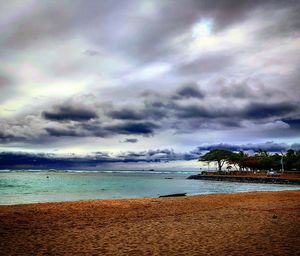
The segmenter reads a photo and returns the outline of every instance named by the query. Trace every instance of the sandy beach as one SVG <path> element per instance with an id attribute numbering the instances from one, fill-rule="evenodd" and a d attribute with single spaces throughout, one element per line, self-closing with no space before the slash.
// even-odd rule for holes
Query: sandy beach
<path id="1" fill-rule="evenodd" d="M 0 249 L 1 255 L 251 255 L 300 255 L 300 191 L 285 191 L 283 192 L 264 192 L 218 195 L 196 196 L 175 198 L 89 201 L 5 206 L 0 206 Z"/>

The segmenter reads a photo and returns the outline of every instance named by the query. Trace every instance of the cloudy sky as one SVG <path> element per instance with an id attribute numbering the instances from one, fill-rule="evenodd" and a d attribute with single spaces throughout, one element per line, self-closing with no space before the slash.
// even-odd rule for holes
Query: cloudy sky
<path id="1" fill-rule="evenodd" d="M 293 145 L 300 142 L 300 1 L 233 1 L 169 0 L 159 1 L 134 0 L 86 1 L 42 1 L 36 0 L 8 1 L 0 0 L 0 151 L 11 151 L 88 154 L 94 152 L 106 152 L 119 156 L 143 152 L 154 152 L 159 156 L 172 152 L 184 153 L 222 143 L 233 145 Z"/>

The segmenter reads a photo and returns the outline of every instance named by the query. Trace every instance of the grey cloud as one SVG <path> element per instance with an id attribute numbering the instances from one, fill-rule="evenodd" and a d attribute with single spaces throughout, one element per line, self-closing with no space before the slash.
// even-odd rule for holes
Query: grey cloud
<path id="1" fill-rule="evenodd" d="M 300 143 L 294 143 L 291 145 L 291 149 L 296 150 L 300 150 Z"/>
<path id="2" fill-rule="evenodd" d="M 220 87 L 218 93 L 219 93 L 221 97 L 228 98 L 244 99 L 248 99 L 276 97 L 280 98 L 285 95 L 284 91 L 281 91 L 277 89 L 273 88 L 268 88 L 261 82 L 256 80 L 252 81 L 250 79 L 239 81 L 234 81 L 232 82 L 221 79 L 217 85 L 217 87 Z"/>
<path id="3" fill-rule="evenodd" d="M 275 14 L 273 8 L 267 11 L 262 12 L 261 15 L 267 15 L 273 18 L 276 16 L 276 22 L 267 22 L 269 21 L 273 21 L 273 19 L 268 19 L 264 27 L 258 32 L 257 37 L 263 40 L 269 39 L 273 40 L 277 38 L 287 37 L 291 37 L 295 36 L 295 34 L 300 32 L 300 24 L 299 20 L 300 2 L 298 1 L 288 1 L 286 2 L 280 1 L 277 2 L 281 2 L 282 6 L 278 8 Z"/>
<path id="4" fill-rule="evenodd" d="M 179 35 L 188 30 L 198 21 L 202 18 L 212 18 L 214 22 L 214 30 L 219 31 L 225 29 L 230 26 L 251 15 L 251 12 L 259 8 L 264 7 L 267 3 L 271 3 L 271 7 L 275 9 L 279 8 L 274 1 L 264 1 L 264 4 L 260 1 L 237 1 L 233 0 L 229 1 L 211 1 L 207 0 L 201 1 L 191 1 L 177 1 L 175 4 L 174 1 L 167 1 L 155 2 L 157 6 L 154 18 L 147 20 L 146 17 L 144 21 L 147 26 L 135 26 L 134 28 L 139 37 L 123 38 L 122 43 L 125 44 L 126 51 L 129 56 L 134 56 L 139 59 L 147 61 L 157 59 L 168 58 L 176 49 L 176 45 L 173 49 L 170 45 L 170 41 L 176 36 Z"/>
<path id="5" fill-rule="evenodd" d="M 9 124 L 3 127 L 0 123 L 0 144 L 6 144 L 8 145 L 16 143 L 30 143 L 34 144 L 39 142 L 34 139 L 38 138 L 42 141 L 41 137 L 39 135 L 39 131 L 36 131 L 32 133 L 31 134 L 26 131 L 28 128 L 25 124 L 20 124 L 20 125 L 16 130 L 16 125 L 9 125 Z"/>
<path id="6" fill-rule="evenodd" d="M 172 149 L 158 149 L 154 150 L 151 150 L 135 152 L 127 151 L 129 152 L 124 152 L 116 156 L 121 160 L 127 162 L 137 162 L 141 161 L 150 162 L 165 162 L 172 161 L 185 160 L 189 160 L 198 159 L 196 158 L 200 157 L 192 152 L 180 153 L 176 152 Z"/>
<path id="7" fill-rule="evenodd" d="M 299 3 L 294 0 L 280 1 L 282 0 L 270 0 L 262 1 L 258 0 L 248 1 L 230 0 L 226 1 L 222 0 L 212 1 L 206 0 L 208 1 L 195 1 L 196 5 L 203 10 L 202 14 L 206 13 L 210 16 L 214 18 L 215 22 L 215 29 L 218 31 L 228 28 L 228 27 L 252 17 L 253 15 L 257 14 L 258 11 L 262 11 L 265 16 L 272 14 L 284 8 L 288 7 L 290 12 L 299 7 Z"/>
<path id="8" fill-rule="evenodd" d="M 190 62 L 182 64 L 177 67 L 177 71 L 183 74 L 184 75 L 198 75 L 212 73 L 219 72 L 224 70 L 232 65 L 234 61 L 234 55 L 226 55 L 218 53 L 219 54 L 212 54 L 204 56 L 202 56 Z"/>
<path id="9" fill-rule="evenodd" d="M 75 35 L 79 33 L 84 33 L 91 30 L 96 31 L 102 23 L 109 18 L 109 14 L 113 12 L 118 1 L 95 1 L 93 0 L 88 3 L 84 1 L 69 2 L 71 1 L 50 2 L 46 3 L 38 1 L 34 1 L 31 6 L 25 3 L 20 5 L 19 7 L 23 12 L 23 16 L 17 16 L 12 24 L 13 28 L 6 32 L 7 36 L 4 45 L 11 48 L 22 48 L 31 47 L 34 45 L 40 44 L 50 38 L 65 40 L 67 36 Z M 118 2 L 119 6 L 124 4 Z"/>
<path id="10" fill-rule="evenodd" d="M 110 154 L 106 152 L 97 151 L 99 152 L 95 152 L 96 157 L 99 158 L 109 158 L 110 156 Z"/>
<path id="11" fill-rule="evenodd" d="M 138 139 L 134 138 L 127 138 L 121 142 L 126 143 L 137 143 L 138 141 Z"/>
<path id="12" fill-rule="evenodd" d="M 0 69 L 0 88 L 1 92 L 0 97 L 0 102 L 2 102 L 8 99 L 12 95 L 17 92 L 16 91 L 17 81 L 10 75 L 6 72 L 5 72 Z"/>
<path id="13" fill-rule="evenodd" d="M 56 127 L 46 127 L 45 130 L 49 136 L 60 137 L 100 137 L 105 138 L 123 134 L 130 135 L 137 135 L 148 136 L 153 134 L 159 127 L 159 126 L 151 122 L 142 122 L 144 121 L 139 122 L 125 121 L 125 122 L 107 125 L 102 125 L 98 123 L 83 123 L 76 125 L 71 125 Z"/>
<path id="14" fill-rule="evenodd" d="M 177 90 L 169 92 L 169 95 L 162 96 L 158 94 L 155 98 L 152 94 L 144 94 L 142 101 L 144 105 L 140 106 L 136 112 L 133 107 L 129 105 L 125 108 L 116 108 L 111 104 L 109 115 L 103 117 L 100 122 L 95 111 L 90 109 L 85 109 L 68 105 L 63 105 L 54 107 L 55 111 L 44 111 L 42 116 L 47 120 L 56 121 L 44 129 L 49 137 L 99 137 L 106 138 L 122 134 L 131 135 L 149 136 L 161 131 L 172 129 L 177 133 L 189 133 L 204 129 L 222 130 L 243 127 L 243 121 L 248 120 L 252 122 L 267 123 L 281 119 L 293 129 L 297 126 L 297 122 L 286 118 L 292 115 L 294 116 L 299 110 L 294 103 L 281 102 L 273 103 L 251 102 L 244 107 L 231 105 L 225 106 L 213 104 L 197 103 L 192 101 L 187 104 L 178 104 L 176 97 L 174 100 L 174 95 L 180 95 L 185 96 L 184 100 L 190 100 L 190 94 L 180 88 Z M 107 113 L 105 109 L 98 107 L 97 111 Z M 281 129 L 282 126 L 272 126 L 272 129 Z M 76 125 L 68 121 L 78 121 Z M 12 136 L 9 140 L 15 140 Z M 18 133 L 14 137 L 18 138 Z M 78 105 L 73 103 L 74 106 Z"/>
<path id="15" fill-rule="evenodd" d="M 128 56 L 134 56 L 138 59 L 145 60 L 149 60 L 168 54 L 172 51 L 168 44 L 173 37 L 187 30 L 197 21 L 202 18 L 210 17 L 214 19 L 216 31 L 226 28 L 231 25 L 250 15 L 251 11 L 263 7 L 268 4 L 273 8 L 278 9 L 278 1 L 210 1 L 206 0 L 202 1 L 195 1 L 191 0 L 182 2 L 180 1 L 152 1 L 153 10 L 150 16 L 140 13 L 138 7 L 150 3 L 147 1 L 124 1 L 78 1 L 74 2 L 64 1 L 46 4 L 36 1 L 30 11 L 25 4 L 19 8 L 24 8 L 24 15 L 15 20 L 13 24 L 14 28 L 6 32 L 8 36 L 5 43 L 8 47 L 21 47 L 32 46 L 45 40 L 51 38 L 63 39 L 67 36 L 81 34 L 83 35 L 94 44 L 107 48 Z M 145 7 L 144 11 L 151 11 Z"/>
<path id="16" fill-rule="evenodd" d="M 96 152 L 96 153 L 84 156 L 79 156 L 73 155 L 66 157 L 53 154 L 37 154 L 14 152 L 16 153 L 8 152 L 0 152 L 1 164 L 0 169 L 11 168 L 17 168 L 21 165 L 25 166 L 28 168 L 36 168 L 47 169 L 51 168 L 60 169 L 70 168 L 95 167 L 98 165 L 109 163 L 150 162 L 164 162 L 182 160 L 191 160 L 198 156 L 188 153 L 178 153 L 171 149 L 156 149 L 158 150 L 153 150 L 134 152 L 127 151 L 117 155 L 112 154 L 108 154 L 104 152 Z"/>
<path id="17" fill-rule="evenodd" d="M 15 141 L 22 140 L 27 139 L 19 135 L 16 135 L 12 133 L 8 133 L 4 131 L 0 131 L 0 142 L 3 143 L 9 143 Z"/>
<path id="18" fill-rule="evenodd" d="M 175 95 L 173 97 L 174 99 L 189 98 L 197 98 L 201 99 L 204 98 L 204 93 L 200 91 L 200 90 L 197 84 L 192 84 L 186 84 L 182 86 L 177 90 Z"/>
<path id="19" fill-rule="evenodd" d="M 154 133 L 155 129 L 157 129 L 160 127 L 159 126 L 151 122 L 127 122 L 119 124 L 115 125 L 108 126 L 104 127 L 109 131 L 116 134 L 132 134 L 147 135 L 151 135 Z"/>
<path id="20" fill-rule="evenodd" d="M 237 1 L 233 0 L 227 1 L 211 1 L 207 0 L 199 1 L 190 0 L 186 1 L 152 1 L 135 1 L 131 0 L 125 1 L 96 1 L 80 1 L 72 2 L 66 1 L 42 3 L 36 0 L 31 9 L 25 4 L 20 7 L 24 9 L 24 14 L 14 21 L 6 32 L 4 39 L 2 50 L 14 48 L 33 48 L 55 39 L 63 42 L 79 35 L 97 49 L 101 49 L 118 56 L 131 59 L 133 63 L 139 64 L 154 60 L 167 59 L 177 51 L 176 46 L 171 46 L 172 39 L 191 29 L 194 23 L 202 19 L 209 18 L 213 19 L 215 31 L 220 31 L 247 18 L 254 10 L 267 8 L 276 10 L 285 5 L 296 6 L 295 0 L 283 5 L 281 1 Z M 178 69 L 184 74 L 195 74 L 219 71 L 232 63 L 232 56 L 211 56 L 198 59 L 191 63 L 184 64 Z M 85 54 L 91 56 L 98 56 L 98 50 L 88 49 Z M 148 8 L 146 4 L 154 6 Z M 142 8 L 143 4 L 147 7 Z"/>
<path id="21" fill-rule="evenodd" d="M 139 120 L 143 119 L 143 115 L 140 113 L 132 109 L 126 108 L 122 108 L 124 109 L 110 111 L 108 114 L 111 118 L 115 119 L 128 120 Z"/>
<path id="22" fill-rule="evenodd" d="M 256 120 L 272 118 L 274 119 L 283 116 L 283 117 L 296 112 L 300 110 L 295 103 L 282 102 L 270 103 L 255 102 L 251 102 L 244 107 L 241 106 L 237 108 L 232 106 L 224 107 L 220 106 L 206 107 L 196 104 L 191 104 L 187 106 L 181 106 L 177 104 L 176 111 L 176 115 L 181 118 L 229 118 L 231 121 L 233 117 L 238 118 L 242 120 L 247 119 L 256 119 Z"/>
<path id="23" fill-rule="evenodd" d="M 154 163 L 184 160 L 192 160 L 196 161 L 199 157 L 199 156 L 212 149 L 225 149 L 234 151 L 238 151 L 242 150 L 246 151 L 257 152 L 261 149 L 266 150 L 272 153 L 277 153 L 284 152 L 289 149 L 299 150 L 300 145 L 296 143 L 290 145 L 283 143 L 266 142 L 261 144 L 247 144 L 243 145 L 225 144 L 220 144 L 201 146 L 191 151 L 182 153 L 176 152 L 172 149 L 159 149 L 143 151 L 128 151 L 117 154 L 108 154 L 105 152 L 96 152 L 96 153 L 84 156 L 79 156 L 73 155 L 68 157 L 64 157 L 53 154 L 38 154 L 22 153 L 18 152 L 14 153 L 10 152 L 0 152 L 1 164 L 0 169 L 11 168 L 17 168 L 21 165 L 27 166 L 27 168 L 35 167 L 48 169 L 51 168 L 62 169 L 69 168 L 96 167 L 103 164 L 110 163 L 131 163 L 144 162 Z"/>
<path id="24" fill-rule="evenodd" d="M 193 152 L 200 155 L 201 154 L 205 151 L 208 151 L 216 149 L 223 149 L 233 151 L 250 151 L 257 152 L 260 150 L 265 150 L 269 152 L 275 153 L 278 152 L 286 151 L 293 146 L 291 146 L 285 143 L 276 143 L 271 141 L 263 143 L 259 144 L 255 144 L 253 143 L 237 145 L 235 144 L 224 144 L 226 143 L 208 145 L 206 146 L 200 146 L 195 150 Z"/>
<path id="25" fill-rule="evenodd" d="M 221 109 L 209 109 L 202 106 L 196 105 L 182 106 L 178 106 L 177 104 L 177 111 L 176 115 L 180 118 L 208 118 L 208 119 L 212 118 L 223 117 L 227 117 L 231 115 L 228 111 L 229 110 Z"/>
<path id="26" fill-rule="evenodd" d="M 291 128 L 296 130 L 300 130 L 300 118 L 296 118 L 298 119 L 282 119 L 282 121 L 288 124 Z"/>
<path id="27" fill-rule="evenodd" d="M 53 121 L 61 122 L 68 121 L 87 121 L 98 117 L 96 113 L 94 111 L 77 107 L 69 106 L 57 106 L 55 111 L 51 112 L 50 111 L 46 111 L 42 112 L 42 115 L 45 119 Z"/>
<path id="28" fill-rule="evenodd" d="M 50 128 L 45 128 L 45 129 L 50 136 L 59 137 L 80 137 L 84 135 L 80 134 L 74 130 L 70 129 L 66 129 Z"/>
<path id="29" fill-rule="evenodd" d="M 265 103 L 253 102 L 255 103 L 251 103 L 245 108 L 244 112 L 243 110 L 244 117 L 252 119 L 258 119 L 282 116 L 285 116 L 289 114 L 293 113 L 298 110 L 299 112 L 299 109 L 295 104 L 286 102 L 272 103 Z"/>
<path id="30" fill-rule="evenodd" d="M 1 51 L 5 56 L 3 64 L 10 70 L 15 61 L 23 67 L 27 52 L 31 56 L 26 66 L 33 73 L 32 77 L 25 71 L 8 74 L 1 71 L 0 76 L 1 100 L 18 100 L 15 93 L 23 85 L 14 80 L 24 76 L 24 84 L 31 83 L 31 79 L 37 77 L 48 80 L 74 80 L 82 76 L 86 92 L 94 95 L 92 107 L 82 107 L 78 103 L 47 108 L 46 98 L 41 120 L 26 126 L 26 122 L 22 120 L 20 126 L 29 127 L 38 134 L 43 132 L 52 137 L 78 137 L 83 136 L 105 137 L 116 136 L 120 134 L 146 136 L 170 129 L 176 133 L 181 131 L 194 132 L 207 128 L 222 130 L 243 127 L 245 121 L 252 124 L 270 124 L 277 120 L 282 120 L 286 124 L 286 133 L 298 130 L 299 102 L 299 77 L 298 66 L 286 56 L 287 70 L 269 72 L 265 66 L 259 70 L 247 66 L 248 61 L 255 66 L 248 58 L 270 45 L 272 50 L 272 42 L 257 37 L 264 33 L 273 40 L 272 34 L 282 40 L 277 43 L 285 42 L 282 47 L 295 47 L 292 42 L 299 30 L 299 3 L 295 1 L 211 1 L 207 0 L 203 1 L 95 1 L 33 2 L 33 6 L 20 5 L 23 15 L 16 17 L 7 27 L 1 39 Z M 191 31 L 194 23 L 206 19 L 211 19 L 216 37 L 226 30 L 242 24 L 242 32 L 249 33 L 250 42 L 245 42 L 245 48 L 228 50 L 216 53 L 213 49 L 188 62 L 178 45 L 173 40 Z M 171 67 L 169 71 L 152 80 L 142 81 L 132 81 L 136 86 L 130 86 L 131 81 L 122 78 L 128 73 L 135 73 L 134 67 L 141 70 L 151 64 L 165 62 Z M 13 141 L 17 139 L 27 139 L 22 127 L 12 134 L 7 134 L 13 125 L 7 125 L 1 135 L 3 141 Z M 55 68 L 49 68 L 47 63 L 51 61 L 52 57 L 63 64 L 57 68 L 61 71 L 59 79 L 53 76 Z M 236 76 L 239 82 L 226 82 L 219 86 L 211 82 L 214 78 L 223 77 L 234 80 Z M 115 61 L 126 67 L 117 75 L 109 76 L 113 68 Z M 70 44 L 70 49 L 65 55 L 53 57 L 59 47 L 67 48 Z M 90 58 L 85 56 L 98 56 L 104 54 L 103 66 L 94 65 L 95 69 L 89 68 L 95 61 L 102 61 L 100 57 Z M 114 92 L 107 97 L 102 95 L 105 88 L 110 86 L 111 81 Z M 155 90 L 152 94 L 136 95 L 147 88 Z M 12 115 L 12 119 L 20 119 L 23 109 Z M 247 30 L 254 21 L 258 24 L 255 31 Z M 102 104 L 102 100 L 111 101 L 111 105 L 105 109 Z M 289 55 L 296 59 L 297 48 Z M 266 15 L 263 23 L 256 15 Z M 274 51 L 276 55 L 278 46 L 275 41 Z M 257 80 L 256 84 L 250 79 L 253 75 Z M 69 126 L 72 122 L 76 120 L 76 126 Z M 97 77 L 94 81 L 89 72 Z M 260 62 L 260 53 L 255 61 Z M 79 101 L 89 102 L 90 98 Z M 175 88 L 179 83 L 184 86 Z M 287 15 L 278 17 L 278 13 Z M 196 84 L 201 84 L 201 90 Z M 130 79 L 135 80 L 134 74 Z"/>
<path id="31" fill-rule="evenodd" d="M 70 12 L 64 12 L 63 4 L 53 4 L 49 5 L 41 3 L 35 2 L 30 11 L 25 3 L 20 5 L 19 9 L 23 9 L 24 15 L 15 18 L 13 25 L 14 25 L 14 29 L 10 29 L 10 31 L 6 31 L 7 36 L 5 42 L 4 40 L 4 45 L 11 48 L 25 48 L 34 45 L 38 44 L 42 40 L 44 41 L 50 37 L 57 38 L 62 35 L 65 31 L 69 29 L 71 25 L 74 18 Z"/>

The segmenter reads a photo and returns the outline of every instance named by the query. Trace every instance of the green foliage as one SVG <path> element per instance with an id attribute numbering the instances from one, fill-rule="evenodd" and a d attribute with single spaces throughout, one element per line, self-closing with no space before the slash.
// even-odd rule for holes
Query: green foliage
<path id="1" fill-rule="evenodd" d="M 203 156 L 200 157 L 199 161 L 216 162 L 217 162 L 219 171 L 221 171 L 222 167 L 226 161 L 229 161 L 233 153 L 233 152 L 226 150 L 218 149 L 214 149 L 216 150 L 211 150 L 211 151 L 207 153 Z"/>
<path id="2" fill-rule="evenodd" d="M 284 163 L 287 170 L 296 170 L 300 171 L 300 149 L 299 151 L 295 151 L 290 149 L 290 151 L 289 149 L 284 157 Z"/>
<path id="3" fill-rule="evenodd" d="M 216 149 L 212 150 L 199 158 L 199 161 L 213 162 L 217 162 L 218 166 L 218 169 L 221 175 L 223 165 L 226 163 L 231 166 L 228 170 L 242 171 L 246 170 L 250 170 L 254 171 L 259 170 L 278 170 L 278 171 L 282 169 L 282 162 L 285 170 L 290 171 L 300 171 L 300 151 L 288 150 L 285 155 L 281 154 L 270 154 L 266 151 L 261 150 L 253 156 L 249 156 L 243 152 L 234 152 L 227 150 L 220 149 Z M 236 167 L 233 170 L 232 166 Z"/>

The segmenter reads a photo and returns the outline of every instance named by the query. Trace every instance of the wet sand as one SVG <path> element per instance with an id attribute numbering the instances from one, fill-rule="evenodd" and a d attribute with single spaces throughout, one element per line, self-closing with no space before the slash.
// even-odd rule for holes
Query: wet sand
<path id="1" fill-rule="evenodd" d="M 214 195 L 173 198 L 147 199 L 90 201 L 4 206 L 0 206 L 0 255 L 7 255 L 173 255 L 300 255 L 300 191 L 285 191 L 283 192 L 268 192 L 246 193 L 226 195 Z"/>

